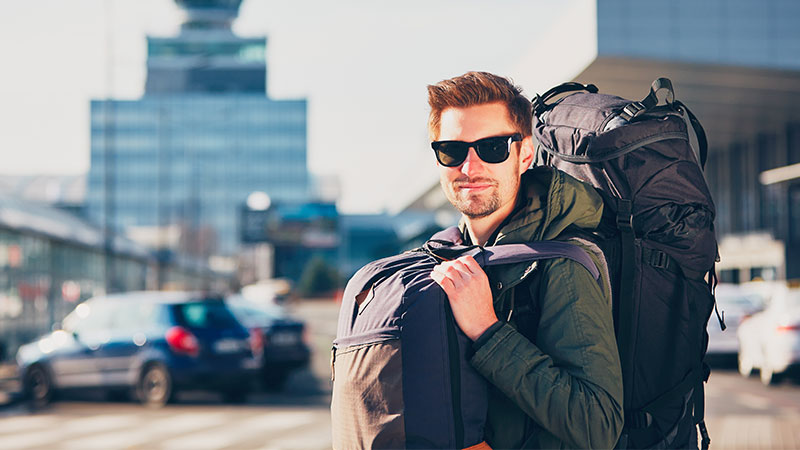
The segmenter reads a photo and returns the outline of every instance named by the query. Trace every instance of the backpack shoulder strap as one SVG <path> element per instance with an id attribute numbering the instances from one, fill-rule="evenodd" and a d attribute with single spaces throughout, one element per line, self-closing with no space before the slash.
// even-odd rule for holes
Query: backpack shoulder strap
<path id="1" fill-rule="evenodd" d="M 589 271 L 595 280 L 600 280 L 600 271 L 586 250 L 572 243 L 557 241 L 537 241 L 523 244 L 504 244 L 484 248 L 482 253 L 484 260 L 479 262 L 484 266 L 488 266 L 556 258 L 560 257 L 570 259 L 580 264 Z"/>
<path id="2" fill-rule="evenodd" d="M 600 279 L 600 270 L 586 250 L 577 245 L 561 241 L 538 241 L 519 244 L 503 244 L 486 247 L 461 245 L 462 239 L 460 230 L 456 227 L 451 227 L 434 234 L 431 238 L 423 247 L 424 250 L 443 260 L 449 260 L 465 255 L 472 255 L 481 266 L 485 267 L 489 266 L 542 260 L 562 257 L 576 261 L 587 269 L 596 281 Z"/>

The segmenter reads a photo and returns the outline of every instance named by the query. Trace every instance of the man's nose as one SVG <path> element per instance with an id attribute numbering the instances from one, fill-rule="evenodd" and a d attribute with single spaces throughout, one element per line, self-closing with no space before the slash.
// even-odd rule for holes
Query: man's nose
<path id="1" fill-rule="evenodd" d="M 461 170 L 462 173 L 467 174 L 474 172 L 481 169 L 483 162 L 479 157 L 474 147 L 470 147 L 464 162 L 462 163 Z"/>

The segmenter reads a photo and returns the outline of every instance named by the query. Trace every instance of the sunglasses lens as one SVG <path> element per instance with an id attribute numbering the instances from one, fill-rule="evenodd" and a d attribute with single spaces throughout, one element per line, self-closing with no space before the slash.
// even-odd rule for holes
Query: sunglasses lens
<path id="1" fill-rule="evenodd" d="M 477 152 L 482 160 L 488 163 L 499 163 L 505 161 L 509 154 L 508 138 L 493 138 L 485 139 L 477 145 Z"/>
<path id="2" fill-rule="evenodd" d="M 468 148 L 465 143 L 455 142 L 441 142 L 436 150 L 438 160 L 443 166 L 452 167 L 460 165 L 466 158 Z"/>

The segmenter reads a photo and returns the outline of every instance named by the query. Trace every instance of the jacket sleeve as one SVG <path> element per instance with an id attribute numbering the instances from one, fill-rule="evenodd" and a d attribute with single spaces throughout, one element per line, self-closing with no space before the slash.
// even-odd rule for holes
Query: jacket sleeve
<path id="1" fill-rule="evenodd" d="M 542 265 L 542 281 L 531 295 L 538 296 L 541 314 L 535 345 L 506 323 L 481 342 L 470 361 L 474 367 L 545 430 L 572 447 L 581 448 L 613 448 L 621 432 L 623 423 L 622 402 L 623 391 L 620 363 L 615 339 L 611 309 L 609 303 L 601 289 L 585 268 L 571 260 L 558 258 Z"/>

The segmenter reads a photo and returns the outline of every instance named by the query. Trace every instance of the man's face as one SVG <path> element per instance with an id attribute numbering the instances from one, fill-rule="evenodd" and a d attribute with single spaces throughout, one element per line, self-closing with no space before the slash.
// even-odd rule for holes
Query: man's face
<path id="1" fill-rule="evenodd" d="M 527 169 L 531 159 L 532 146 L 530 137 L 526 137 L 522 142 L 512 143 L 509 158 L 500 163 L 487 163 L 479 158 L 474 148 L 470 148 L 466 158 L 461 165 L 454 167 L 439 166 L 441 185 L 448 200 L 463 214 L 469 218 L 487 217 L 498 211 L 508 214 L 513 208 L 519 187 L 521 174 Z M 490 103 L 463 108 L 447 108 L 441 112 L 439 140 L 454 140 L 471 142 L 488 137 L 511 135 L 518 132 L 511 120 L 506 106 L 501 103 Z"/>

